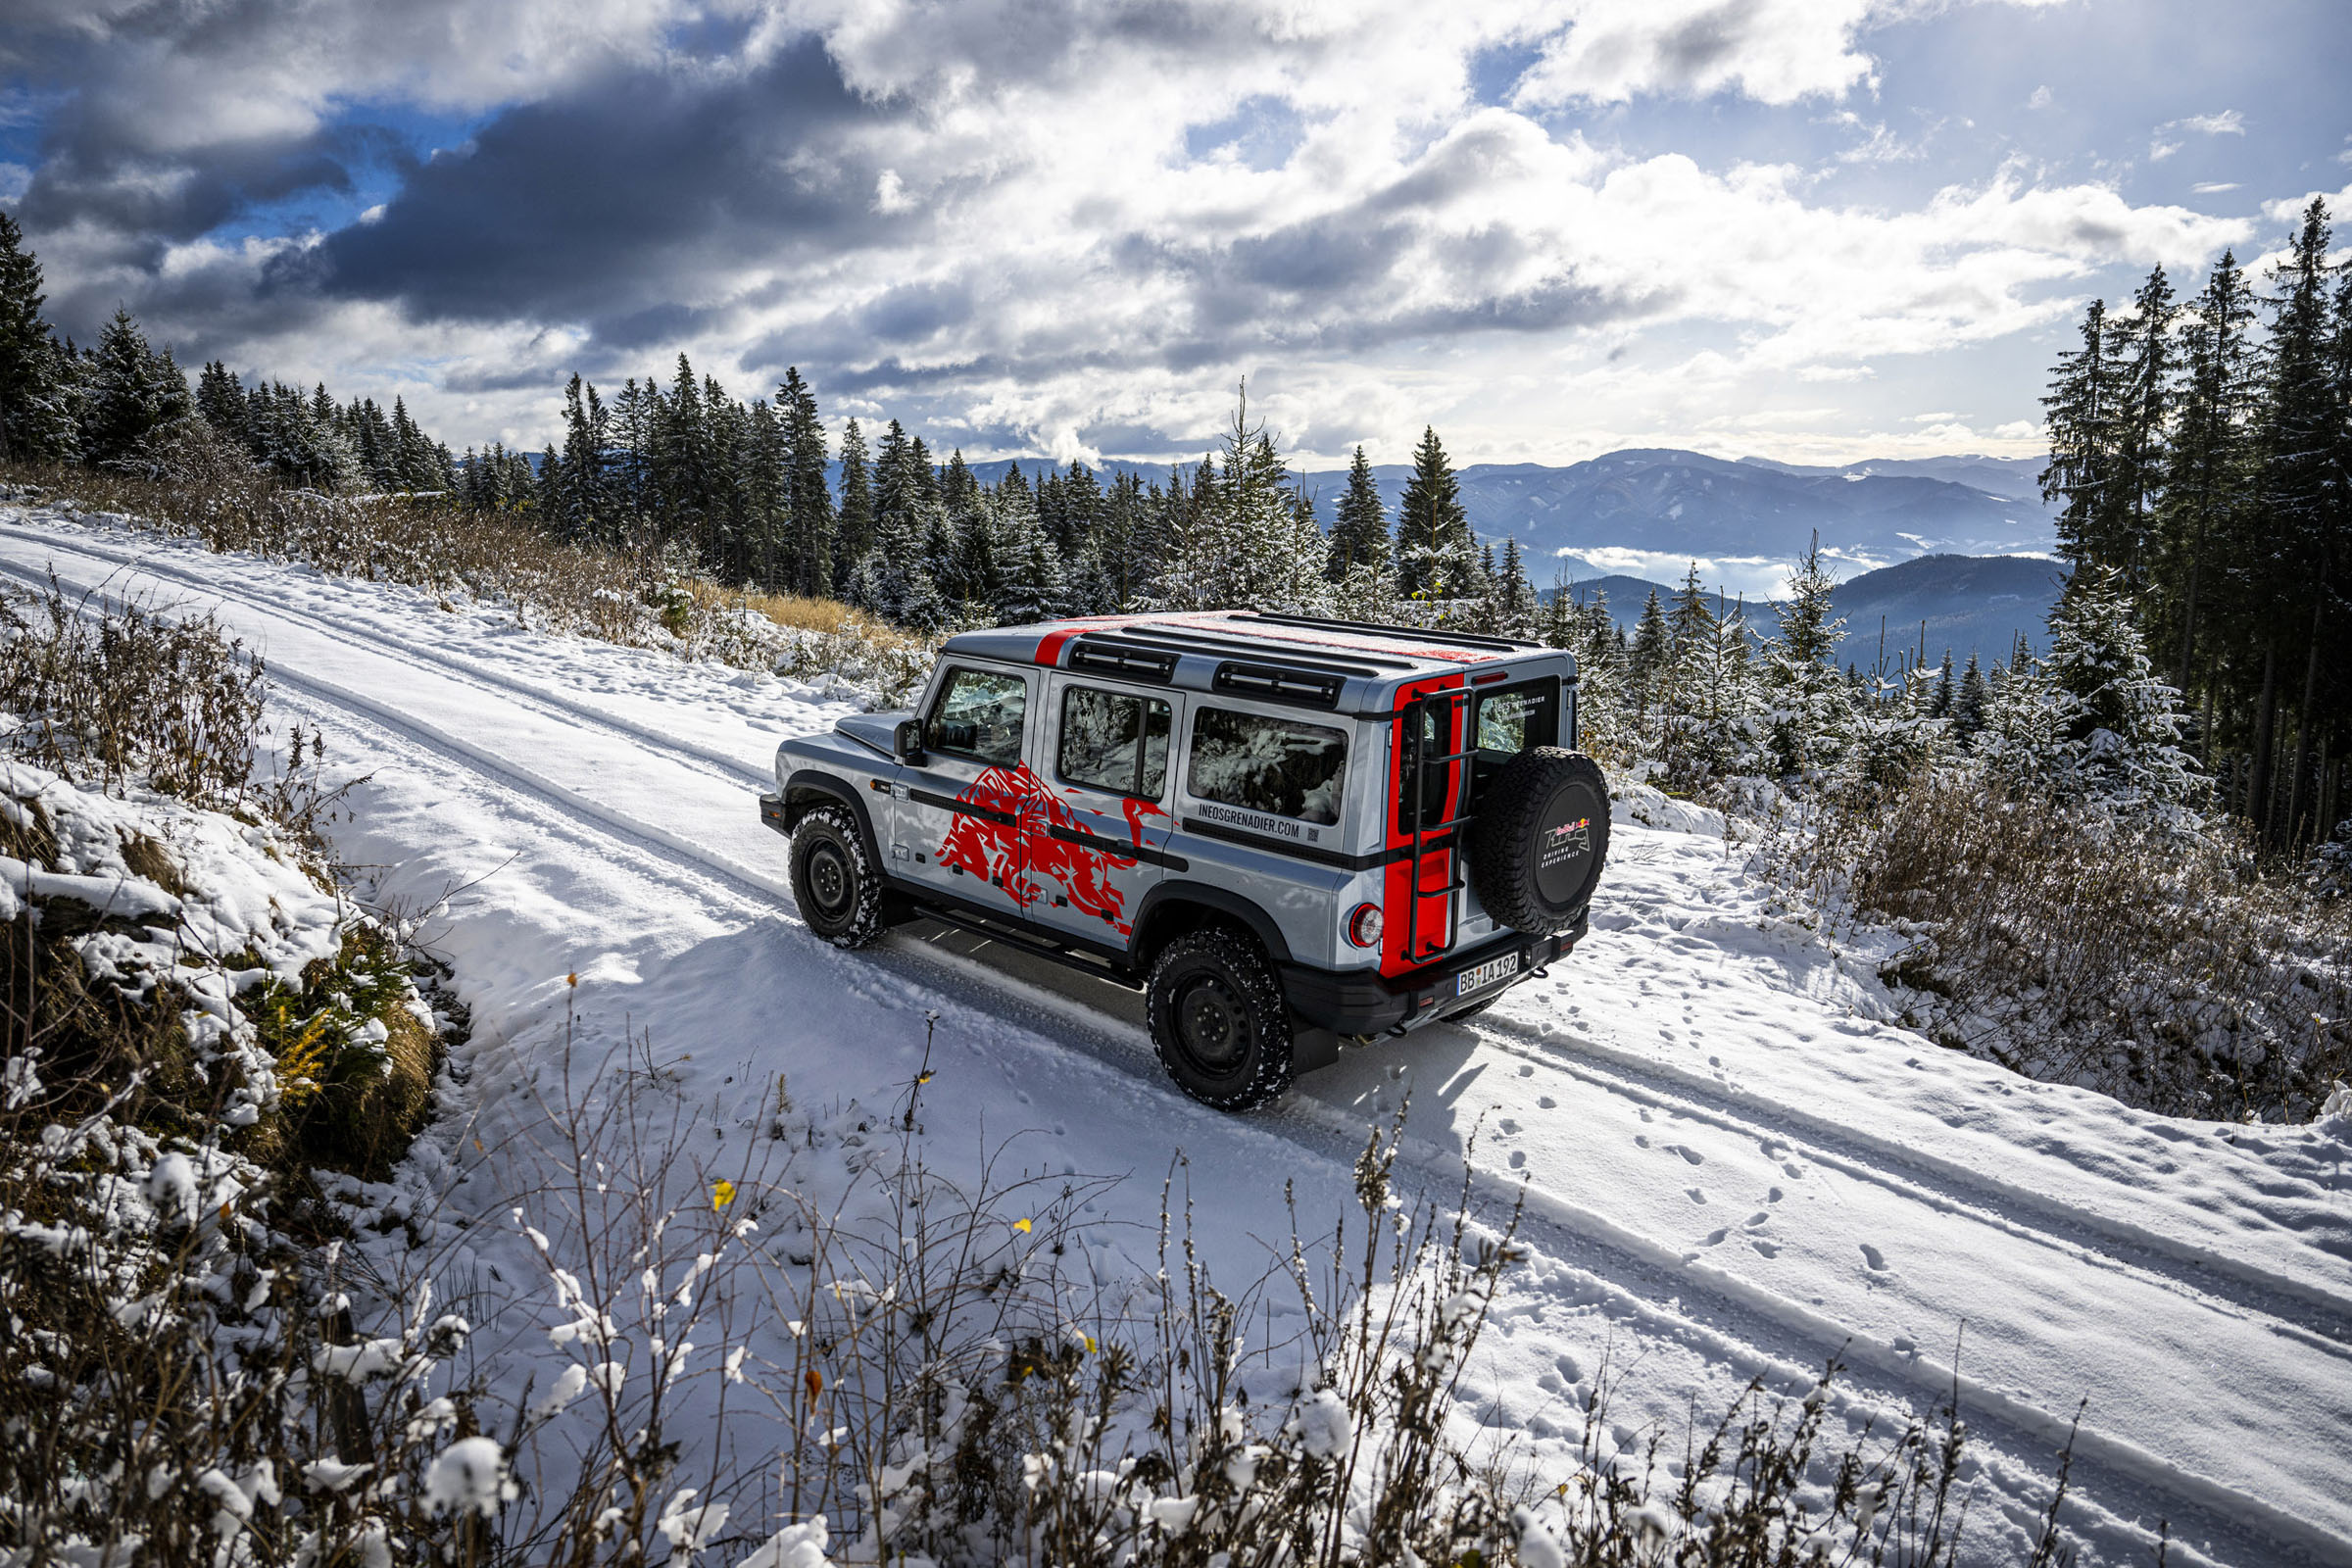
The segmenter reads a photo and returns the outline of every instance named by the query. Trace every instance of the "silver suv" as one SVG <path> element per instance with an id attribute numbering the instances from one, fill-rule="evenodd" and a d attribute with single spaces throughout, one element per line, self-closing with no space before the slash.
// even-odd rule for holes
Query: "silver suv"
<path id="1" fill-rule="evenodd" d="M 1609 805 L 1600 770 L 1575 749 L 1577 675 L 1569 654 L 1498 638 L 1251 612 L 1101 617 L 959 634 L 946 643 L 916 712 L 845 717 L 831 733 L 784 742 L 760 817 L 790 838 L 791 882 L 807 924 L 834 944 L 858 948 L 911 917 L 943 921 L 1145 991 L 1151 1036 L 1168 1072 L 1191 1095 L 1223 1109 L 1258 1106 L 1353 1041 L 1471 1013 L 1574 948 L 1606 854 Z"/>

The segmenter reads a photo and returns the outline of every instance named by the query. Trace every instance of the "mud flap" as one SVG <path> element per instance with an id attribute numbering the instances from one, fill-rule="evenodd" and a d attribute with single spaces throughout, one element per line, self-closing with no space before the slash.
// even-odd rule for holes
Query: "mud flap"
<path id="1" fill-rule="evenodd" d="M 1294 1037 L 1292 1054 L 1294 1074 L 1303 1073 L 1332 1065 L 1338 1060 L 1342 1036 L 1329 1028 L 1307 1027 L 1298 1031 Z"/>

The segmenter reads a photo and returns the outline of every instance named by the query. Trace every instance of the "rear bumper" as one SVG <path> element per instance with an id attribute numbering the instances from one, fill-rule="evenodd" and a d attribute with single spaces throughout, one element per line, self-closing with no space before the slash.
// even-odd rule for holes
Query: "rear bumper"
<path id="1" fill-rule="evenodd" d="M 1384 977 L 1369 971 L 1337 972 L 1297 964 L 1279 964 L 1286 996 L 1295 1012 L 1309 1026 L 1347 1037 L 1407 1031 L 1444 1017 L 1461 1004 L 1494 997 L 1568 954 L 1588 930 L 1589 914 L 1581 913 L 1569 931 L 1542 939 L 1515 932 L 1451 955 L 1439 963 L 1398 976 Z M 1456 989 L 1459 974 L 1516 951 L 1521 956 L 1512 978 L 1462 996 Z"/>

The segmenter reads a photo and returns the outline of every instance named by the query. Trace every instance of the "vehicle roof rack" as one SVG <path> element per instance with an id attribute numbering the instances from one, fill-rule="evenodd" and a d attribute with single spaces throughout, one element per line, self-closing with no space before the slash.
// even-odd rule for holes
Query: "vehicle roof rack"
<path id="1" fill-rule="evenodd" d="M 1317 709 L 1336 709 L 1345 677 L 1338 674 L 1283 664 L 1230 661 L 1220 663 L 1212 675 L 1212 690 Z"/>
<path id="2" fill-rule="evenodd" d="M 1122 627 L 1103 635 L 1132 640 L 1151 646 L 1284 662 L 1302 667 L 1375 679 L 1390 671 L 1411 670 L 1411 663 L 1396 658 L 1357 653 L 1350 649 L 1333 651 L 1345 657 L 1330 657 L 1311 644 L 1283 643 L 1278 650 L 1267 647 L 1268 641 L 1218 637 L 1187 628 L 1151 625 Z"/>
<path id="3" fill-rule="evenodd" d="M 1069 667 L 1105 671 L 1165 684 L 1172 680 L 1178 657 L 1174 651 L 1146 647 L 1125 647 L 1104 639 L 1098 634 L 1078 639 L 1072 644 L 1068 658 Z"/>
<path id="4" fill-rule="evenodd" d="M 1235 612 L 1232 618 L 1255 620 L 1272 624 L 1326 628 L 1394 636 L 1399 635 L 1426 642 L 1494 651 L 1541 651 L 1546 646 L 1541 643 L 1461 632 L 1444 631 L 1392 623 L 1380 623 L 1250 611 Z"/>

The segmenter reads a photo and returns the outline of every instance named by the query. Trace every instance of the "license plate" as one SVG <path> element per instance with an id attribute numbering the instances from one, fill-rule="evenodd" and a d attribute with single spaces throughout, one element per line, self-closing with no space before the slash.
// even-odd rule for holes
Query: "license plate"
<path id="1" fill-rule="evenodd" d="M 1520 966 L 1521 954 L 1513 952 L 1461 972 L 1457 977 L 1457 997 L 1464 996 L 1517 973 Z"/>

